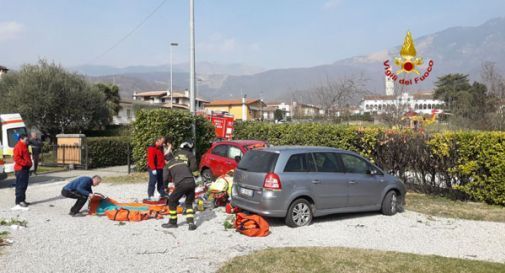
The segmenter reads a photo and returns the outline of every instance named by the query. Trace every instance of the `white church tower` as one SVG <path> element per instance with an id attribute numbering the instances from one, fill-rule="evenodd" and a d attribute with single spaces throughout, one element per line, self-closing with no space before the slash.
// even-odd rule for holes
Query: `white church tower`
<path id="1" fill-rule="evenodd" d="M 385 92 L 387 96 L 391 96 L 395 95 L 394 92 L 394 80 L 387 76 L 385 76 Z"/>

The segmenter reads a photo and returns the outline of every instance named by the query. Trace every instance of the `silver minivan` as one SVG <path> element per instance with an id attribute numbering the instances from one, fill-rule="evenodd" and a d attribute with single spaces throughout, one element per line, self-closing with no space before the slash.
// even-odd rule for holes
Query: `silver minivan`
<path id="1" fill-rule="evenodd" d="M 285 218 L 285 222 L 288 226 L 295 227 L 309 225 L 314 217 L 338 213 L 373 211 L 380 211 L 386 215 L 393 215 L 403 208 L 405 198 L 405 187 L 399 178 L 386 173 L 366 159 L 353 152 L 325 147 L 285 146 L 281 146 L 249 151 L 240 162 L 234 176 L 234 180 L 232 196 L 232 205 L 263 216 Z"/>

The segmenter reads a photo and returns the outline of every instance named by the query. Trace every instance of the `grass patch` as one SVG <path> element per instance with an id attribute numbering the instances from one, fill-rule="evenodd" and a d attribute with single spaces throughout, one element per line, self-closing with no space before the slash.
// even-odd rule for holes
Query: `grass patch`
<path id="1" fill-rule="evenodd" d="M 443 273 L 500 273 L 505 272 L 505 264 L 460 259 L 392 252 L 343 248 L 328 248 L 316 247 L 314 248 L 276 248 L 255 252 L 249 255 L 234 258 L 226 263 L 218 272 L 223 273 L 258 273 L 265 272 L 286 273 L 309 272 L 317 273 L 321 272 L 350 273 L 397 273 L 424 273 L 432 272 Z"/>
<path id="2" fill-rule="evenodd" d="M 104 177 L 103 180 L 104 183 L 122 184 L 139 183 L 144 183 L 148 181 L 148 177 L 147 173 L 141 172 L 143 173 L 136 172 L 128 175 L 120 176 L 116 176 Z"/>
<path id="3" fill-rule="evenodd" d="M 65 171 L 66 169 L 65 167 L 59 166 L 51 167 L 53 166 L 38 166 L 37 173 L 37 174 L 41 174 L 53 172 Z"/>
<path id="4" fill-rule="evenodd" d="M 484 203 L 460 201 L 456 201 L 440 196 L 435 196 L 409 192 L 406 196 L 406 209 L 434 216 L 473 220 L 501 222 L 505 222 L 505 207 L 490 205 Z"/>
<path id="5" fill-rule="evenodd" d="M 7 226 L 16 225 L 24 227 L 27 227 L 28 222 L 25 220 L 20 219 L 18 218 L 4 219 L 0 218 L 0 226 Z"/>

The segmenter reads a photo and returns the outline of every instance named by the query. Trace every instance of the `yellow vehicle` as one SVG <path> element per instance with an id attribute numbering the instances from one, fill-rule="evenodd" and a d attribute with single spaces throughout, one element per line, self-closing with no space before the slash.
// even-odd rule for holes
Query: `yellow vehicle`
<path id="1" fill-rule="evenodd" d="M 424 130 L 424 128 L 435 123 L 437 120 L 438 115 L 441 113 L 441 110 L 435 109 L 433 109 L 431 115 L 421 115 L 414 112 L 410 112 L 406 113 L 404 117 L 403 116 L 402 121 L 406 121 L 408 122 L 407 127 L 417 131 L 418 130 Z"/>
<path id="2" fill-rule="evenodd" d="M 13 150 L 21 134 L 27 134 L 27 130 L 24 122 L 20 114 L 0 114 L 0 180 L 6 178 L 6 174 L 15 172 L 14 171 Z"/>

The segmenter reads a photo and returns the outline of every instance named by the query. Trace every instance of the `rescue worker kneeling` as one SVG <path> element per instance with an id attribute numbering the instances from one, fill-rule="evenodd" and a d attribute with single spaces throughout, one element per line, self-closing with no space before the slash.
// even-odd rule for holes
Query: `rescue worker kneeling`
<path id="1" fill-rule="evenodd" d="M 170 195 L 168 201 L 170 214 L 169 222 L 161 225 L 165 228 L 177 228 L 177 205 L 179 204 L 179 200 L 185 195 L 186 216 L 187 222 L 189 226 L 189 230 L 195 230 L 197 227 L 194 221 L 194 215 L 193 204 L 195 200 L 195 192 L 196 184 L 192 173 L 189 166 L 185 161 L 179 160 L 175 156 L 172 159 L 168 161 L 168 179 L 174 183 L 175 189 Z"/>

